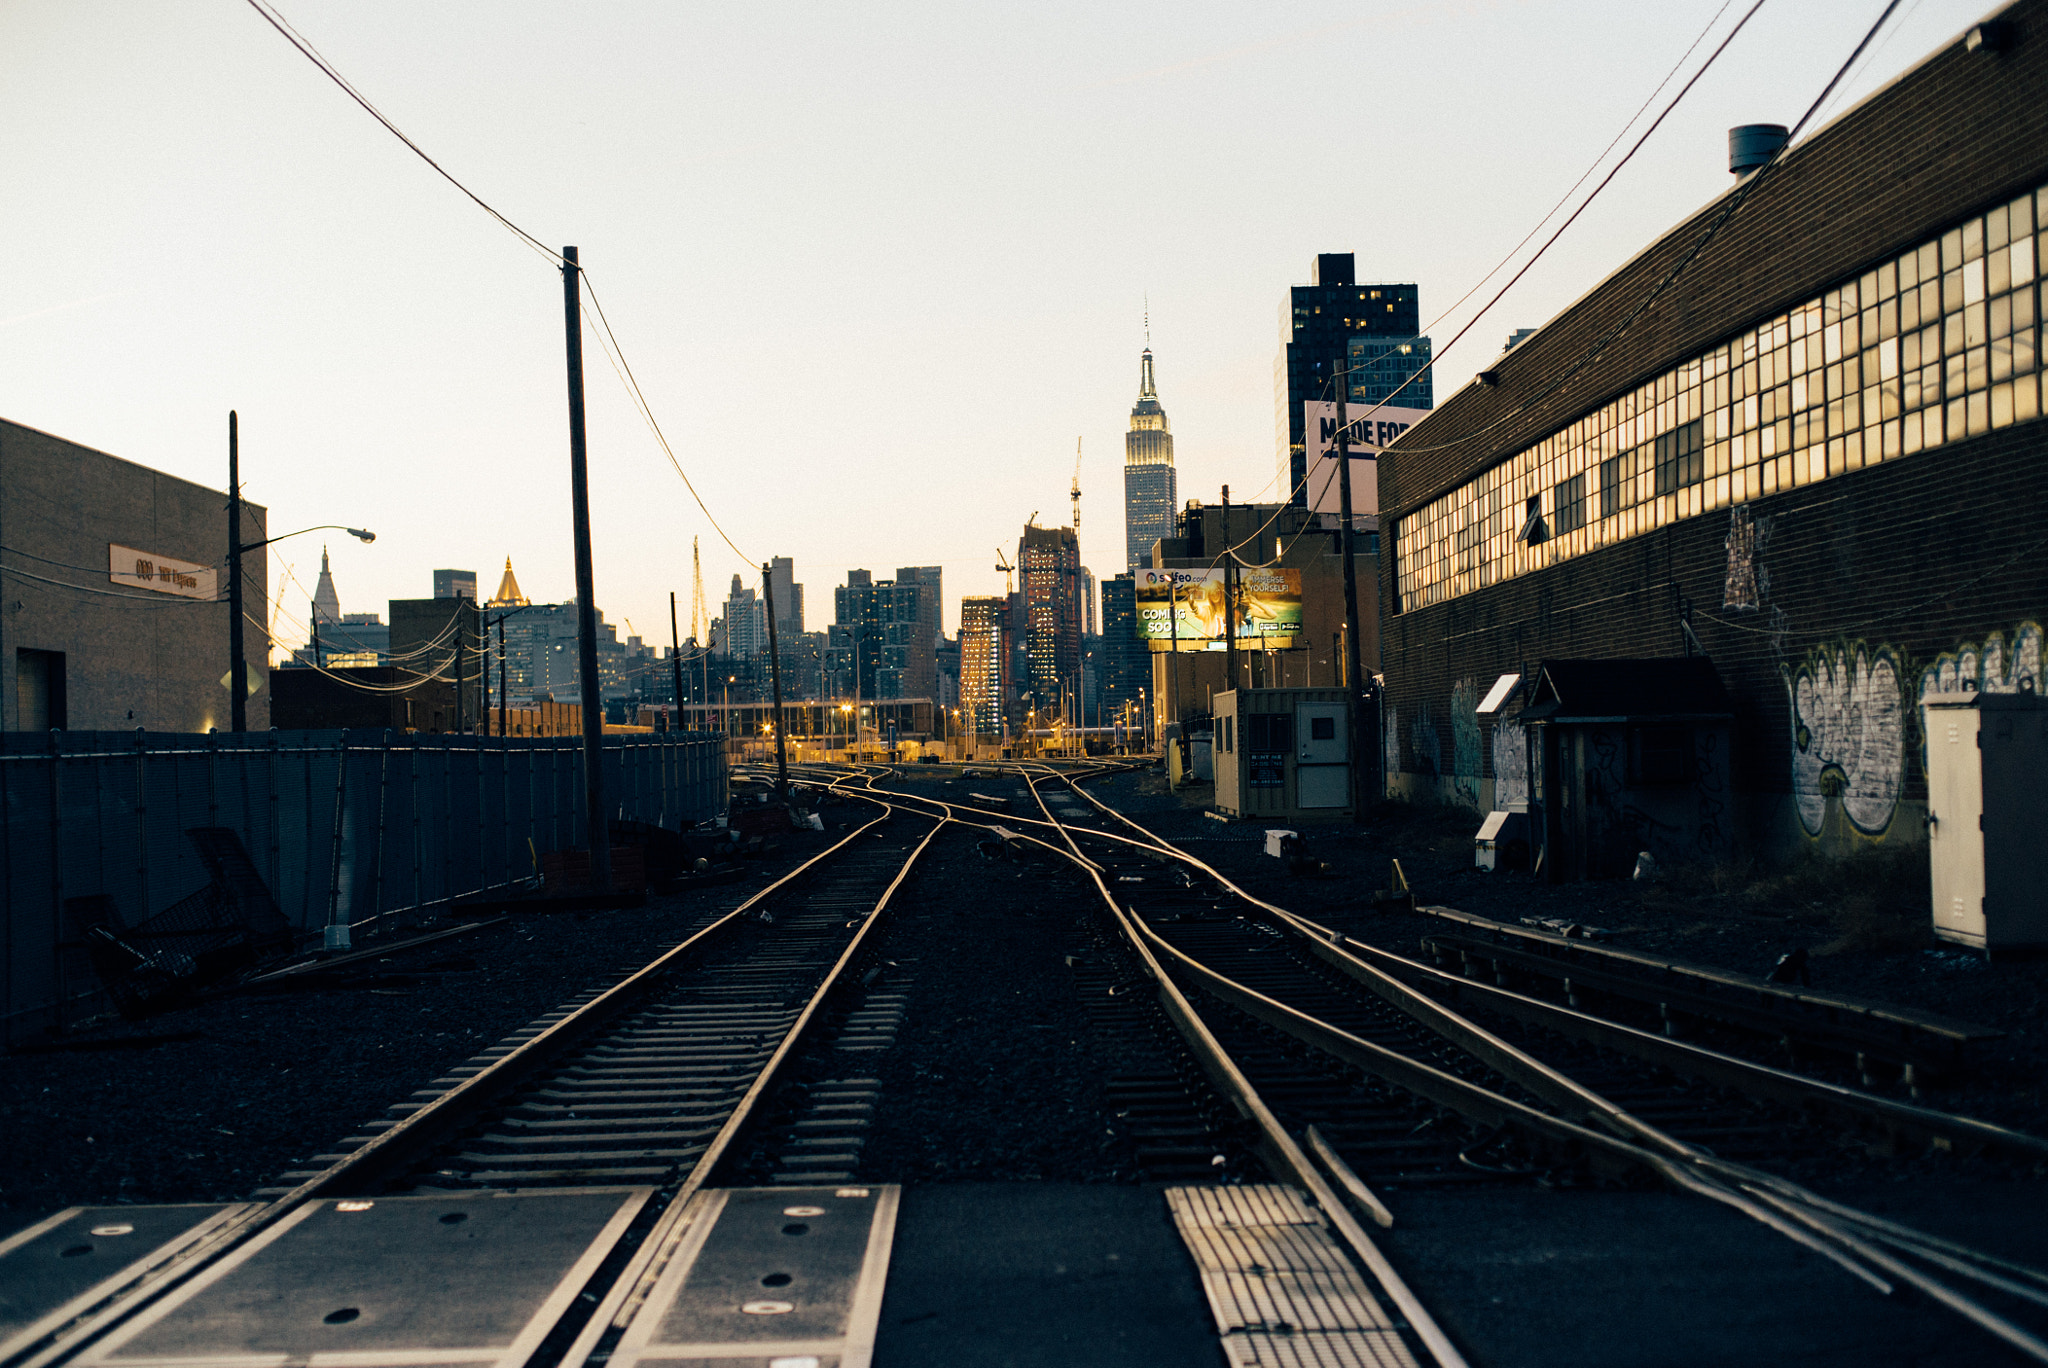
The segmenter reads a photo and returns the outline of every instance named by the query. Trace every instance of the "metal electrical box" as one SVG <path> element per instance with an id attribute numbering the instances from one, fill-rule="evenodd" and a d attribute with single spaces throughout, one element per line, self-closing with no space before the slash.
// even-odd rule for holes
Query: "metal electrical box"
<path id="1" fill-rule="evenodd" d="M 2048 701 L 2032 692 L 1931 699 L 1923 705 L 1922 722 L 1925 735 L 1933 929 L 1937 938 L 1986 950 L 2048 945 L 2048 844 L 2041 840 L 2042 817 L 2048 814 L 2040 779 L 2048 767 Z"/>

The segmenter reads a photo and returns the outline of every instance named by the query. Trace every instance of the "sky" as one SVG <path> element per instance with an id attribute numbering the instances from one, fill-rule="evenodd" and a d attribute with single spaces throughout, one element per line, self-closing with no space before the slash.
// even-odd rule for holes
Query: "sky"
<path id="1" fill-rule="evenodd" d="M 1654 115 L 1754 0 L 1091 4 L 560 4 L 278 0 L 275 9 L 414 142 L 491 207 L 549 246 L 573 245 L 693 495 L 588 330 L 585 345 L 596 598 L 610 623 L 665 645 L 672 590 L 688 635 L 695 539 L 710 613 L 769 556 L 794 556 L 810 629 L 822 629 L 846 570 L 941 564 L 949 633 L 961 595 L 999 593 L 1025 519 L 1066 524 L 1079 440 L 1082 561 L 1104 578 L 1124 568 L 1121 463 L 1147 319 L 1184 498 L 1275 499 L 1274 370 L 1281 303 L 1320 252 L 1355 252 L 1360 280 L 1415 282 L 1436 348 L 1440 400 L 1488 364 L 1513 328 L 1540 325 L 1728 184 L 1725 130 L 1738 123 L 1796 123 L 1882 10 L 1882 0 L 1768 0 L 1578 222 L 1451 348 L 1506 272 L 1455 308 L 1604 156 L 1704 31 Z M 246 497 L 267 505 L 273 534 L 327 522 L 374 529 L 374 545 L 319 531 L 271 547 L 276 641 L 301 642 L 324 541 L 346 613 L 431 594 L 434 568 L 474 569 L 488 597 L 508 557 L 535 602 L 573 597 L 563 294 L 558 271 L 376 123 L 242 0 L 0 0 L 0 179 L 14 264 L 0 279 L 0 416 L 219 489 L 226 484 L 226 413 L 238 410 Z M 1847 110 L 1982 18 L 1985 0 L 1907 0 L 1811 127 Z"/>

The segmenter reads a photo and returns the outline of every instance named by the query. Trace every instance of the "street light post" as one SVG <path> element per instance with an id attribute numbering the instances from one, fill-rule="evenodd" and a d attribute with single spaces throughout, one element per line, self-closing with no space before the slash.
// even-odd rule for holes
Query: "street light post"
<path id="1" fill-rule="evenodd" d="M 247 544 L 243 544 L 243 504 L 239 483 L 238 412 L 231 410 L 229 416 L 228 562 L 230 622 L 230 728 L 233 733 L 247 732 L 246 702 L 249 695 L 245 647 L 242 556 L 280 540 L 314 530 L 343 530 L 365 543 L 374 542 L 375 532 L 338 525 L 321 525 Z M 317 614 L 312 625 L 317 644 Z"/>

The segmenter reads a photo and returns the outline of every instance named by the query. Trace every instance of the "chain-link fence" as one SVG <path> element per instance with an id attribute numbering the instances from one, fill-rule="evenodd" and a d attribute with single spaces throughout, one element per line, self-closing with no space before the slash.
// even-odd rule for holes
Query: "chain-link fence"
<path id="1" fill-rule="evenodd" d="M 317 942 L 325 926 L 372 927 L 382 919 L 534 877 L 546 852 L 588 845 L 580 738 L 507 738 L 369 731 L 272 732 L 240 735 L 78 732 L 0 734 L 0 1017 L 8 1042 L 108 1010 L 82 939 L 89 923 L 132 931 L 206 893 L 284 920 L 296 940 Z M 613 816 L 678 830 L 714 816 L 726 806 L 728 769 L 721 736 L 695 733 L 607 736 L 603 746 L 607 805 Z"/>

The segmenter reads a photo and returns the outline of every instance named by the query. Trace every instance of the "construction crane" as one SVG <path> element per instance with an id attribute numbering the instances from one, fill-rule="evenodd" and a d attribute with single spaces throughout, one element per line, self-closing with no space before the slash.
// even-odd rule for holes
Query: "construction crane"
<path id="1" fill-rule="evenodd" d="M 1078 532 L 1080 509 L 1081 491 L 1078 478 L 1081 465 L 1082 451 L 1082 438 L 1077 436 L 1076 459 L 1073 478 L 1070 491 L 1070 497 L 1072 505 L 1072 527 Z"/>
<path id="2" fill-rule="evenodd" d="M 1000 545 L 997 552 L 998 558 L 995 568 L 1005 574 L 1006 598 L 1012 595 L 1014 591 L 1012 576 L 1015 568 L 1013 564 L 1009 563 Z"/>
<path id="3" fill-rule="evenodd" d="M 707 642 L 706 632 L 708 628 L 698 538 L 693 536 L 692 549 L 693 575 L 693 585 L 691 607 L 691 628 L 690 639 L 701 646 Z"/>

